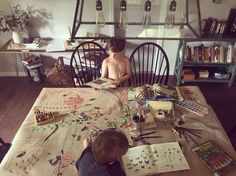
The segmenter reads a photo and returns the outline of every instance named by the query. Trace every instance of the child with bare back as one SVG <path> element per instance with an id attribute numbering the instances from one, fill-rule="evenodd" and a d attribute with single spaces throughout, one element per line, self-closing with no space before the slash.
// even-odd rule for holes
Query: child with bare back
<path id="1" fill-rule="evenodd" d="M 111 38 L 109 42 L 109 48 L 110 56 L 105 59 L 104 60 L 102 64 L 102 78 L 106 78 L 114 80 L 113 85 L 118 86 L 123 82 L 130 78 L 131 74 L 130 63 L 129 58 L 124 55 L 123 52 L 126 42 L 124 39 L 116 38 Z"/>

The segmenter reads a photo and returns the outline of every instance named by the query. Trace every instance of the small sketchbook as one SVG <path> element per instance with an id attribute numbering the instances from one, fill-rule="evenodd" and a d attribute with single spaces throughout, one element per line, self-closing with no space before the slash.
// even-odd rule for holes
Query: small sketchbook
<path id="1" fill-rule="evenodd" d="M 94 80 L 85 84 L 88 86 L 89 86 L 99 89 L 104 89 L 115 88 L 116 86 L 112 84 L 113 82 L 113 80 L 106 78 L 99 78 L 95 80 Z"/>
<path id="2" fill-rule="evenodd" d="M 211 140 L 209 140 L 205 142 L 193 148 L 192 147 L 192 151 L 196 153 L 200 159 L 210 170 L 214 175 L 220 176 L 225 175 L 225 174 L 233 169 L 236 169 L 236 165 L 235 160 L 228 155 L 220 146 L 213 141 Z"/>
<path id="3" fill-rule="evenodd" d="M 140 176 L 153 174 L 157 173 L 161 173 L 177 171 L 190 169 L 190 168 L 182 151 L 180 147 L 178 142 L 171 142 L 169 143 L 164 143 L 148 145 L 143 145 L 131 148 L 128 151 L 122 158 L 123 165 L 127 176 Z"/>

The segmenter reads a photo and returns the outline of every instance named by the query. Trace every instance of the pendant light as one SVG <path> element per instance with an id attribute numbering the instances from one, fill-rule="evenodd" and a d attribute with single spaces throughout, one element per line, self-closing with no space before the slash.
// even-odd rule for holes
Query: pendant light
<path id="1" fill-rule="evenodd" d="M 101 0 L 97 0 L 96 3 L 96 26 L 100 28 L 105 26 L 105 20 L 102 9 L 102 1 Z"/>
<path id="2" fill-rule="evenodd" d="M 121 0 L 120 5 L 120 16 L 119 23 L 119 27 L 123 29 L 127 29 L 128 24 L 127 11 L 126 13 L 127 7 L 127 5 L 126 0 Z"/>
<path id="3" fill-rule="evenodd" d="M 148 0 L 145 2 L 144 13 L 142 19 L 142 26 L 145 28 L 149 28 L 151 25 L 151 2 L 152 1 Z"/>
<path id="4" fill-rule="evenodd" d="M 175 0 L 171 0 L 168 7 L 168 10 L 165 21 L 165 27 L 168 28 L 173 28 L 175 22 L 175 18 L 176 6 L 177 4 Z"/>

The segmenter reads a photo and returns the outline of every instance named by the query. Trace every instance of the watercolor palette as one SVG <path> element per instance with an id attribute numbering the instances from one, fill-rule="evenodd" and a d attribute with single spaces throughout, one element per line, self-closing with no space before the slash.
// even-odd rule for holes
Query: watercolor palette
<path id="1" fill-rule="evenodd" d="M 185 109 L 196 114 L 200 116 L 204 116 L 204 115 L 208 114 L 208 108 L 196 102 L 188 100 L 184 100 L 182 101 L 175 101 L 175 104 L 180 107 Z"/>

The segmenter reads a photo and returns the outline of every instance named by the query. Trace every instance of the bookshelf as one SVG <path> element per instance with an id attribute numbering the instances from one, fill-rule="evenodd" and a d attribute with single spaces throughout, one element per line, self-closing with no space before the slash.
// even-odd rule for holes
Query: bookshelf
<path id="1" fill-rule="evenodd" d="M 175 67 L 175 75 L 177 79 L 177 86 L 188 82 L 205 82 L 226 83 L 230 87 L 234 80 L 236 72 L 236 64 L 233 58 L 233 50 L 236 39 L 230 38 L 201 38 L 199 39 L 185 39 L 181 40 L 178 48 L 178 52 Z"/>

